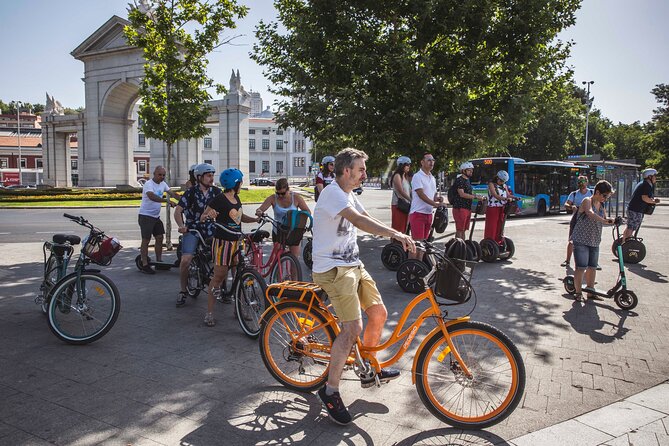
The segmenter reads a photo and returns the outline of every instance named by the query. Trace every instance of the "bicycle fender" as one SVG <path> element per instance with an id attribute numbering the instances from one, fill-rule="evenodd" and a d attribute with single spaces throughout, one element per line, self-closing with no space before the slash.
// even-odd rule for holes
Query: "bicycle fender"
<path id="1" fill-rule="evenodd" d="M 425 337 L 419 346 L 415 354 L 413 359 L 412 372 L 412 384 L 416 384 L 417 366 L 418 358 L 425 347 L 432 337 L 437 335 L 441 333 L 441 327 L 437 326 L 431 331 Z M 445 322 L 446 328 L 457 324 L 466 322 L 470 320 L 468 316 Z"/>

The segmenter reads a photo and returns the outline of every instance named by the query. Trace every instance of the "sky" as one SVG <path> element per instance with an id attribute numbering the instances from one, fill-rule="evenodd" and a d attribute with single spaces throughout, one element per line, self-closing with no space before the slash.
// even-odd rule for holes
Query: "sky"
<path id="1" fill-rule="evenodd" d="M 575 41 L 568 64 L 573 68 L 575 82 L 592 81 L 591 94 L 595 98 L 594 106 L 615 123 L 645 122 L 651 119 L 653 110 L 657 105 L 650 91 L 657 83 L 669 83 L 669 28 L 665 23 L 669 13 L 669 0 L 584 0 L 578 13 L 576 25 L 562 32 L 559 38 Z M 113 15 L 126 16 L 127 0 L 0 0 L 0 41 L 5 42 L 0 71 L 0 99 L 6 102 L 13 100 L 44 103 L 46 91 L 67 107 L 75 108 L 84 105 L 83 63 L 74 59 L 69 53 Z M 267 107 L 277 98 L 267 91 L 269 81 L 262 75 L 262 68 L 248 57 L 254 41 L 254 28 L 260 19 L 271 20 L 276 16 L 270 0 L 239 0 L 250 7 L 249 15 L 238 23 L 238 29 L 227 31 L 226 36 L 242 35 L 234 40 L 235 44 L 222 47 L 210 56 L 209 74 L 215 81 L 228 86 L 232 68 L 239 71 L 245 89 L 260 92 Z"/>

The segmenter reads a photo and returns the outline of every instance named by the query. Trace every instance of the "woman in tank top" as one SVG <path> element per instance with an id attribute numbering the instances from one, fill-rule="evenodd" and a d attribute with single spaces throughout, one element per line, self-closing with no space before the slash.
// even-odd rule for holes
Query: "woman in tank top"
<path id="1" fill-rule="evenodd" d="M 405 156 L 400 156 L 397 161 L 397 168 L 393 173 L 391 177 L 390 182 L 393 192 L 391 200 L 391 227 L 401 233 L 406 233 L 408 224 L 409 214 L 401 211 L 398 207 L 398 199 L 407 200 L 409 207 L 411 203 L 411 159 Z"/>
<path id="2" fill-rule="evenodd" d="M 311 212 L 303 197 L 299 194 L 290 190 L 287 178 L 281 178 L 276 182 L 275 193 L 267 198 L 255 212 L 257 216 L 261 216 L 265 211 L 271 207 L 273 208 L 274 218 L 277 222 L 282 222 L 288 210 L 302 210 Z M 300 252 L 300 247 L 298 243 L 289 247 L 292 254 L 299 258 Z M 280 239 L 273 228 L 272 235 L 272 239 L 274 243 L 278 243 Z"/>
<path id="3" fill-rule="evenodd" d="M 599 253 L 599 246 L 601 242 L 602 226 L 605 224 L 609 225 L 613 223 L 613 219 L 608 218 L 606 212 L 604 204 L 613 192 L 611 184 L 603 180 L 597 183 L 592 197 L 584 198 L 579 207 L 575 225 L 572 233 L 573 253 L 576 265 L 576 269 L 574 278 L 576 291 L 575 295 L 577 300 L 584 301 L 581 288 L 584 275 L 586 280 L 586 292 L 594 289 Z"/>

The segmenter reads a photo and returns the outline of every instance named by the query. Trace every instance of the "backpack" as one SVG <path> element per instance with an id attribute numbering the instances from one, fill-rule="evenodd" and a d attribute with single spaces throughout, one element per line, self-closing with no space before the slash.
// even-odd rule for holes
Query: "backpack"
<path id="1" fill-rule="evenodd" d="M 442 234 L 446 229 L 448 225 L 448 209 L 444 205 L 437 207 L 435 212 L 432 226 L 433 226 L 435 232 Z"/>
<path id="2" fill-rule="evenodd" d="M 455 185 L 455 181 L 449 188 L 447 192 L 447 196 L 448 202 L 452 205 L 453 205 L 455 200 L 456 200 L 457 194 L 456 186 Z"/>
<path id="3" fill-rule="evenodd" d="M 305 232 L 311 229 L 313 222 L 312 216 L 308 211 L 298 210 L 288 210 L 280 226 L 280 231 L 283 238 L 285 235 L 285 243 L 290 246 L 298 245 L 301 241 Z"/>
<path id="4" fill-rule="evenodd" d="M 464 275 L 465 271 L 465 261 L 471 261 L 471 255 L 464 240 L 458 238 L 454 238 L 445 244 L 445 255 L 450 261 L 446 260 L 442 261 L 438 266 L 435 282 L 434 291 L 437 296 L 458 303 L 463 303 L 469 300 L 471 296 L 471 287 Z"/>

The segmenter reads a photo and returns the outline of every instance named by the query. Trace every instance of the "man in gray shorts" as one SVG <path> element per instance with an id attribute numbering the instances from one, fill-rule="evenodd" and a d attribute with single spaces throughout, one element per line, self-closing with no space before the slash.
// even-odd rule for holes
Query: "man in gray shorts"
<path id="1" fill-rule="evenodd" d="M 167 171 L 161 166 L 157 166 L 154 170 L 153 177 L 144 184 L 142 194 L 142 199 L 139 211 L 138 222 L 140 227 L 142 240 L 140 250 L 142 266 L 141 271 L 147 274 L 155 274 L 155 272 L 149 264 L 148 257 L 148 247 L 152 236 L 155 236 L 155 250 L 156 262 L 162 262 L 162 244 L 165 231 L 163 223 L 160 219 L 160 212 L 162 208 L 162 203 L 170 203 L 171 207 L 176 205 L 168 197 L 162 198 L 166 192 L 170 197 L 177 199 L 181 198 L 177 194 L 173 192 L 164 180 Z"/>

